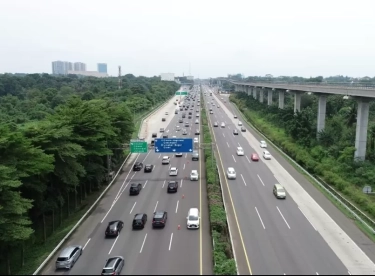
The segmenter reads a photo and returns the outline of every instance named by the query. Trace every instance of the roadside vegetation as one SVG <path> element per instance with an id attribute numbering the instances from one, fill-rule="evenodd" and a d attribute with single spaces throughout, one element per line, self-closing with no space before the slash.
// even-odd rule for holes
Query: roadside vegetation
<path id="1" fill-rule="evenodd" d="M 233 256 L 232 245 L 230 239 L 229 232 L 223 200 L 218 172 L 214 154 L 210 145 L 212 144 L 212 140 L 206 113 L 205 108 L 202 108 L 201 116 L 202 118 L 203 140 L 204 146 L 204 156 L 206 175 L 207 190 L 211 231 L 212 236 L 214 243 L 213 247 L 214 269 L 214 275 L 237 275 L 235 261 Z M 205 107 L 203 97 L 201 97 L 202 107 Z"/>
<path id="2" fill-rule="evenodd" d="M 161 82 L 158 77 L 149 78 L 127 75 L 122 78 L 123 89 L 117 90 L 118 78 L 79 78 L 75 76 L 54 77 L 47 74 L 32 74 L 21 77 L 3 73 L 0 77 L 0 257 L 0 274 L 32 274 L 53 249 L 69 231 L 95 200 L 110 180 L 109 171 L 115 171 L 122 163 L 129 150 L 122 146 L 129 141 L 141 116 L 172 96 L 179 87 L 175 82 Z M 107 162 L 108 154 L 111 161 Z"/>
<path id="3" fill-rule="evenodd" d="M 231 94 L 230 99 L 253 125 L 266 135 L 268 139 L 272 141 L 299 164 L 313 175 L 317 176 L 353 203 L 371 218 L 375 220 L 375 202 L 373 196 L 362 193 L 363 186 L 371 186 L 374 190 L 375 173 L 375 105 L 371 103 L 368 133 L 367 161 L 354 161 L 357 105 L 354 99 L 344 100 L 342 96 L 328 96 L 327 101 L 326 127 L 318 134 L 316 128 L 318 96 L 304 94 L 302 98 L 301 111 L 294 115 L 293 104 L 293 96 L 285 93 L 285 109 L 278 109 L 278 102 L 275 97 L 274 104 L 268 108 L 267 103 L 261 103 L 245 93 Z"/>

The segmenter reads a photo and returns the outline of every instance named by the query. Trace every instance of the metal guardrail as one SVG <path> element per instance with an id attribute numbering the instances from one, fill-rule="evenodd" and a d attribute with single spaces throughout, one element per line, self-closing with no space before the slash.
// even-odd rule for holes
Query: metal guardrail
<path id="1" fill-rule="evenodd" d="M 65 242 L 69 239 L 73 232 L 77 229 L 90 213 L 102 198 L 112 185 L 115 181 L 117 177 L 121 170 L 132 154 L 130 152 L 120 167 L 116 174 L 106 188 L 99 196 L 89 209 L 73 227 L 69 232 L 60 242 L 36 270 L 33 274 L 34 275 L 38 275 L 39 273 L 55 254 Z M 153 110 L 143 116 L 140 126 L 138 134 L 138 138 L 140 133 L 144 119 L 150 116 L 156 112 L 166 104 L 168 103 L 173 96 L 168 99 L 168 100 L 161 104 Z"/>
<path id="2" fill-rule="evenodd" d="M 375 222 L 369 217 L 365 214 L 352 203 L 348 200 L 342 196 L 342 195 L 329 185 L 323 181 L 320 177 L 317 177 L 311 174 L 281 149 L 276 145 L 264 134 L 255 126 L 247 120 L 243 113 L 239 109 L 235 103 L 232 103 L 237 110 L 239 114 L 241 114 L 245 122 L 249 125 L 278 150 L 282 154 L 312 179 L 323 189 L 332 197 L 342 206 L 353 215 L 355 219 L 356 219 L 364 225 L 375 235 L 374 225 L 375 227 Z M 365 220 L 371 223 L 373 227 L 370 226 Z"/>

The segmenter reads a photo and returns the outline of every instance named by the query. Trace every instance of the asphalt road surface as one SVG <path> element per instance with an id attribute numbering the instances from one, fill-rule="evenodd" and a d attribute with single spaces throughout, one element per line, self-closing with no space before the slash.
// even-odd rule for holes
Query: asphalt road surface
<path id="1" fill-rule="evenodd" d="M 272 160 L 264 160 L 262 156 L 259 141 L 250 140 L 251 132 L 241 132 L 240 127 L 231 110 L 224 107 L 229 104 L 228 98 L 221 100 L 215 95 L 209 96 L 210 89 L 205 86 L 203 92 L 207 92 L 205 99 L 209 121 L 212 126 L 214 122 L 218 122 L 219 126 L 213 128 L 215 139 L 219 153 L 218 165 L 224 170 L 223 179 L 228 187 L 235 214 L 229 214 L 236 221 L 234 228 L 238 228 L 238 236 L 234 237 L 238 268 L 240 274 L 246 274 L 323 275 L 347 275 L 351 273 L 331 248 L 334 244 L 328 244 L 326 239 L 322 237 L 323 230 L 319 231 L 303 212 L 299 206 L 294 200 L 295 194 L 291 197 L 287 188 L 287 200 L 279 200 L 274 197 L 272 190 L 274 183 L 280 183 L 286 186 L 275 177 L 276 173 L 270 170 L 266 162 L 277 162 Z M 225 173 L 228 167 L 234 167 L 237 176 L 235 180 L 228 180 Z M 364 258 L 366 272 L 373 271 L 373 263 Z M 251 161 L 251 153 L 259 153 L 259 162 Z M 242 147 L 246 156 L 237 156 L 236 147 Z M 239 130 L 239 135 L 232 134 L 234 129 Z M 220 127 L 222 121 L 226 124 L 225 128 Z M 214 114 L 209 114 L 209 108 L 213 109 Z M 337 236 L 343 235 L 341 232 L 337 232 Z"/>
<path id="2" fill-rule="evenodd" d="M 42 273 L 48 275 L 58 274 L 63 275 L 94 275 L 100 274 L 107 258 L 113 256 L 123 256 L 125 260 L 125 266 L 121 274 L 138 275 L 169 275 L 182 274 L 187 275 L 212 274 L 212 245 L 209 226 L 206 190 L 204 175 L 204 164 L 199 161 L 191 161 L 191 154 L 185 154 L 181 157 L 176 157 L 171 154 L 165 154 L 171 157 L 171 166 L 161 164 L 163 154 L 156 154 L 153 149 L 146 154 L 134 155 L 132 162 L 128 162 L 116 182 L 101 201 L 93 213 L 81 226 L 67 243 L 67 245 L 79 244 L 84 246 L 84 252 L 70 271 L 60 270 L 56 271 L 54 265 L 57 255 L 53 258 Z M 141 135 L 150 141 L 152 133 L 157 133 L 160 138 L 159 128 L 164 127 L 169 137 L 175 136 L 182 137 L 182 131 L 176 131 L 174 126 L 179 125 L 178 120 L 182 115 L 174 115 L 175 106 L 174 102 L 179 96 L 173 99 L 163 108 L 145 121 L 147 128 L 143 127 Z M 201 228 L 197 230 L 189 230 L 185 227 L 188 210 L 193 207 L 199 208 L 201 215 Z M 122 220 L 125 225 L 118 238 L 105 238 L 105 229 L 111 220 Z M 153 229 L 151 224 L 154 211 L 168 211 L 167 223 L 165 229 Z M 131 225 L 136 213 L 145 213 L 149 216 L 144 230 L 133 231 Z M 135 161 L 142 161 L 144 165 L 151 164 L 155 166 L 151 174 L 143 171 L 133 171 L 132 167 Z M 187 137 L 197 137 L 194 133 L 196 128 L 201 126 L 194 124 L 197 105 L 197 100 L 193 111 L 194 117 L 190 120 L 184 118 L 184 122 L 190 121 L 190 126 Z M 139 195 L 135 196 L 129 196 L 129 189 L 130 183 L 140 183 L 144 186 Z M 169 180 L 179 180 L 178 192 L 174 194 L 167 194 L 167 184 Z M 200 181 L 190 181 L 190 173 L 193 169 L 198 170 L 200 177 Z M 169 166 L 178 167 L 178 177 L 169 176 Z M 162 116 L 167 118 L 166 122 L 161 121 Z M 169 111 L 169 115 L 164 114 Z"/>

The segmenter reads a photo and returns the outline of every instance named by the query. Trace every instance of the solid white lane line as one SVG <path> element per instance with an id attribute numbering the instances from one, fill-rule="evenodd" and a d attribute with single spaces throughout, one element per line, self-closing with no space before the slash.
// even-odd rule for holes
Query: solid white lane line
<path id="1" fill-rule="evenodd" d="M 134 179 L 133 178 L 136 174 L 136 172 L 135 172 L 130 179 Z"/>
<path id="2" fill-rule="evenodd" d="M 317 230 L 311 222 L 303 212 L 300 208 L 301 207 L 298 207 L 301 212 L 309 222 L 314 229 L 316 232 Z"/>
<path id="3" fill-rule="evenodd" d="M 185 170 L 185 165 L 184 163 L 183 170 Z"/>
<path id="4" fill-rule="evenodd" d="M 223 137 L 225 137 L 225 134 L 223 132 Z"/>
<path id="5" fill-rule="evenodd" d="M 87 246 L 91 239 L 90 237 L 84 246 L 83 249 L 84 251 L 86 247 Z"/>
<path id="6" fill-rule="evenodd" d="M 251 163 L 251 162 L 247 156 L 245 156 L 249 163 Z"/>
<path id="7" fill-rule="evenodd" d="M 230 147 L 228 141 L 227 143 L 228 149 Z"/>
<path id="8" fill-rule="evenodd" d="M 140 155 L 139 153 L 135 160 L 131 167 L 131 168 L 123 182 L 117 194 L 116 195 L 114 202 L 116 201 L 123 188 L 123 187 L 125 184 L 129 176 L 132 171 L 132 169 L 134 165 L 137 161 L 140 156 Z"/>
<path id="9" fill-rule="evenodd" d="M 108 254 L 109 255 L 113 249 L 113 248 L 117 241 L 119 237 L 119 235 L 118 235 L 113 244 Z"/>
<path id="10" fill-rule="evenodd" d="M 176 208 L 176 212 L 174 213 L 177 213 L 179 204 L 179 199 L 177 202 Z"/>
<path id="11" fill-rule="evenodd" d="M 257 207 L 255 207 L 255 209 L 257 213 L 262 225 L 264 229 L 266 229 L 263 222 L 261 217 L 257 209 Z"/>
<path id="12" fill-rule="evenodd" d="M 171 235 L 169 247 L 169 252 L 171 250 L 171 246 L 173 238 L 173 232 Z"/>
<path id="13" fill-rule="evenodd" d="M 162 188 L 164 188 L 166 181 L 167 180 L 164 180 Z"/>
<path id="14" fill-rule="evenodd" d="M 143 187 L 144 189 L 146 186 L 148 181 L 147 179 Z"/>
<path id="15" fill-rule="evenodd" d="M 185 155 L 185 158 L 187 158 L 187 152 Z"/>
<path id="16" fill-rule="evenodd" d="M 263 186 L 265 186 L 265 185 L 259 175 L 257 175 Z"/>
<path id="17" fill-rule="evenodd" d="M 143 160 L 142 164 L 143 163 L 145 163 L 145 161 L 151 152 L 152 151 L 149 151 Z"/>
<path id="18" fill-rule="evenodd" d="M 155 206 L 154 211 L 155 212 L 158 205 L 158 200 Z"/>
<path id="19" fill-rule="evenodd" d="M 245 185 L 246 187 L 247 185 L 244 178 L 242 174 L 241 175 L 242 179 Z"/>
<path id="20" fill-rule="evenodd" d="M 101 223 L 103 223 L 103 222 L 113 207 L 114 205 L 113 203 L 112 205 L 102 220 Z"/>
<path id="21" fill-rule="evenodd" d="M 288 223 L 281 212 L 279 208 L 276 206 L 276 207 L 278 210 L 280 214 L 285 222 L 289 229 L 291 229 Z"/>
<path id="22" fill-rule="evenodd" d="M 158 158 L 162 157 L 161 156 L 161 155 L 160 153 Z"/>
<path id="23" fill-rule="evenodd" d="M 182 187 L 183 179 L 181 179 L 180 188 Z"/>
<path id="24" fill-rule="evenodd" d="M 130 214 L 131 214 L 136 204 L 136 202 L 135 202 L 130 212 Z"/>
<path id="25" fill-rule="evenodd" d="M 234 155 L 232 155 L 234 161 L 236 164 L 236 161 Z"/>
<path id="26" fill-rule="evenodd" d="M 141 253 L 142 252 L 147 236 L 147 232 L 146 234 L 141 247 L 140 252 Z"/>

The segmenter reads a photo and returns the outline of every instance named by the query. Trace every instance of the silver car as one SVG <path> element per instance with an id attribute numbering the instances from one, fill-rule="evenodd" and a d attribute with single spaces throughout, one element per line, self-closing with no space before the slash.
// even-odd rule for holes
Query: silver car
<path id="1" fill-rule="evenodd" d="M 227 178 L 230 179 L 236 179 L 236 173 L 233 167 L 229 167 L 227 171 Z"/>
<path id="2" fill-rule="evenodd" d="M 59 256 L 56 261 L 56 269 L 71 269 L 75 263 L 81 255 L 83 250 L 81 245 L 74 245 L 70 246 L 69 246 L 62 250 Z"/>
<path id="3" fill-rule="evenodd" d="M 116 256 L 112 257 L 107 260 L 106 259 L 106 263 L 102 271 L 101 275 L 119 275 L 125 264 L 125 261 L 123 257 L 121 256 Z"/>

